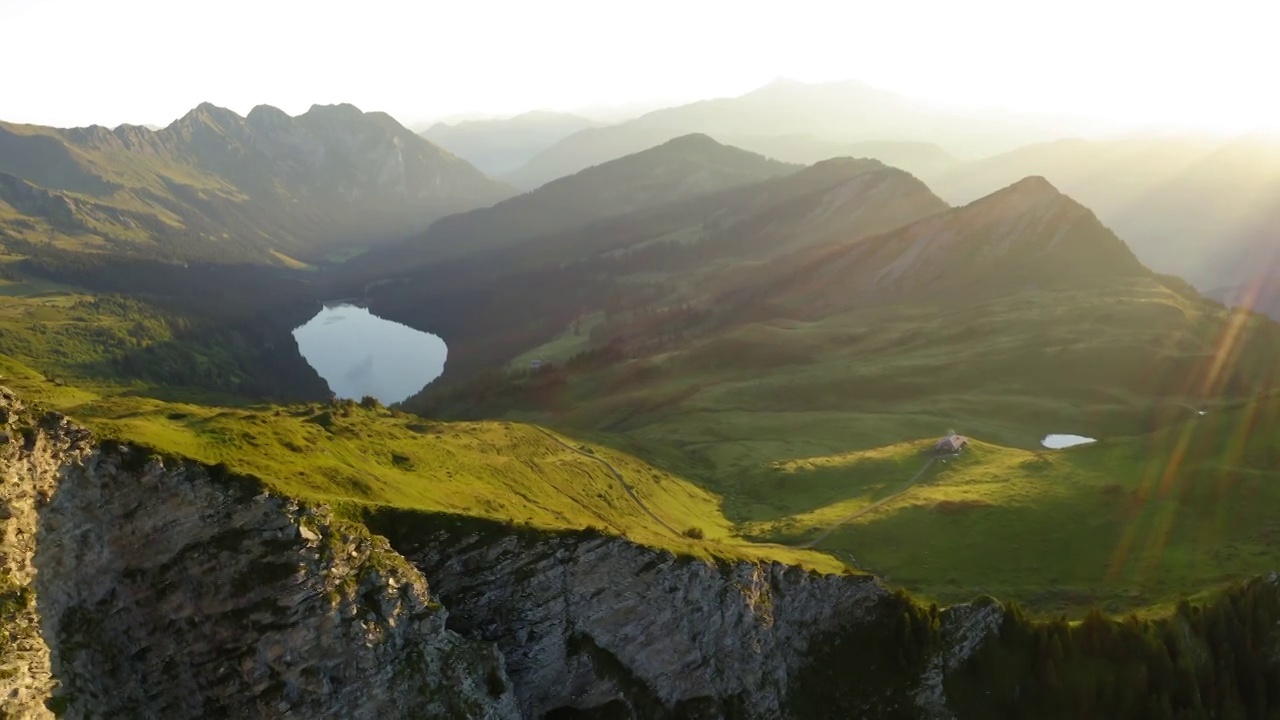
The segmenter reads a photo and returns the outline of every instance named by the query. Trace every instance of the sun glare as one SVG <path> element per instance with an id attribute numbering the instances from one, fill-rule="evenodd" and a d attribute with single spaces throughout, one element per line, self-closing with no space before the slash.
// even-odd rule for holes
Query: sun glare
<path id="1" fill-rule="evenodd" d="M 441 5 L 392 0 L 308 3 L 229 0 L 177 33 L 168 23 L 168 4 L 139 0 L 136 12 L 121 13 L 92 0 L 20 1 L 0 7 L 8 53 L 38 60 L 43 72 L 14 74 L 0 98 L 0 117 L 58 125 L 130 122 L 165 123 L 206 99 L 242 113 L 263 102 L 299 113 L 315 102 L 352 102 L 368 110 L 385 110 L 407 123 L 461 113 L 512 114 L 539 106 L 563 110 L 652 99 L 686 102 L 700 98 L 740 94 L 779 76 L 810 82 L 856 79 L 932 102 L 1080 115 L 1128 125 L 1162 124 L 1220 131 L 1280 130 L 1280 99 L 1271 89 L 1280 59 L 1270 34 L 1280 23 L 1280 3 L 1228 0 L 1207 7 L 1132 0 L 1083 0 L 1069 5 L 983 0 L 963 4 L 934 0 L 888 3 L 797 0 L 782 14 L 774 3 L 658 0 L 639 6 L 556 0 L 534 6 L 509 0 Z M 87 58 L 110 56 L 115 67 L 147 67 L 133 82 L 87 84 L 73 97 L 45 79 L 78 76 Z M 60 41 L 52 46 L 40 28 L 59 25 Z"/>

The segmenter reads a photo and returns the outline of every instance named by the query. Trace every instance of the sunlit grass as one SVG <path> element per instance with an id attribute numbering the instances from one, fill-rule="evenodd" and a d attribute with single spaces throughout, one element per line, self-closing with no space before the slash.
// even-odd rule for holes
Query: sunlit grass
<path id="1" fill-rule="evenodd" d="M 1254 409 L 1198 419 L 1151 436 L 1116 440 L 1059 451 L 1016 449 L 976 441 L 964 454 L 936 467 L 898 497 L 841 525 L 815 548 L 854 558 L 859 566 L 925 597 L 945 602 L 963 601 L 984 593 L 1018 601 L 1036 610 L 1074 612 L 1094 604 L 1114 612 L 1155 611 L 1189 594 L 1280 567 L 1280 522 L 1271 510 L 1280 502 L 1280 466 L 1263 466 L 1268 450 L 1251 447 L 1252 455 L 1209 450 Z M 758 496 L 787 500 L 761 505 L 777 515 L 745 524 L 743 530 L 756 538 L 800 544 L 900 486 L 913 465 L 924 462 L 918 448 L 907 445 L 780 463 L 763 471 L 754 481 Z M 1191 450 L 1175 455 L 1179 437 L 1193 437 Z M 839 496 L 805 510 L 802 499 Z"/>
<path id="2" fill-rule="evenodd" d="M 590 528 L 686 555 L 780 561 L 834 573 L 845 569 L 839 561 L 819 553 L 750 542 L 741 538 L 720 509 L 721 497 L 628 454 L 591 443 L 551 434 L 527 425 L 502 421 L 443 423 L 381 408 L 364 408 L 353 403 L 230 408 L 178 403 L 111 393 L 117 389 L 104 386 L 97 391 L 59 386 L 9 358 L 0 357 L 1 381 L 32 400 L 66 412 L 102 436 L 117 438 L 258 477 L 283 494 L 315 502 L 374 505 L 490 519 L 548 531 Z M 661 524 L 644 511 L 596 457 L 615 467 Z M 693 540 L 682 533 L 696 527 L 704 539 Z"/>

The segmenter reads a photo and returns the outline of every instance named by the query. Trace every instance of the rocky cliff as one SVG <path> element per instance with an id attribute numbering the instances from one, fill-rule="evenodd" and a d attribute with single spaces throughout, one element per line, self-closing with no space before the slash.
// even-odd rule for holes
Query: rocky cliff
<path id="1" fill-rule="evenodd" d="M 1094 612 L 1079 623 L 1030 621 L 1016 608 L 988 600 L 944 609 L 926 607 L 864 575 L 821 575 L 777 565 L 681 557 L 589 531 L 551 533 L 472 519 L 379 509 L 358 523 L 268 492 L 252 478 L 94 438 L 56 413 L 33 413 L 0 388 L 0 718 L 481 718 L 485 720 L 859 718 L 918 720 L 1003 717 L 1271 717 L 1280 700 L 1280 581 L 1275 574 L 1244 583 L 1202 607 L 1183 602 L 1169 618 L 1116 622 Z"/>
<path id="2" fill-rule="evenodd" d="M 381 510 L 360 523 L 275 495 L 253 478 L 93 437 L 57 413 L 35 413 L 5 389 L 0 391 L 0 716 L 20 718 L 756 718 L 850 716 L 950 717 L 942 680 L 998 627 L 1004 611 L 996 604 L 928 611 L 865 575 L 820 575 L 781 565 L 680 557 L 591 532 L 553 534 L 466 519 Z M 931 642 L 905 654 L 899 644 L 923 627 Z"/>
<path id="3" fill-rule="evenodd" d="M 147 456 L 142 450 L 101 442 L 54 413 L 33 417 L 9 391 L 0 391 L 2 430 L 0 504 L 0 716 L 22 718 L 283 718 L 518 717 L 511 686 L 493 644 L 468 640 L 446 628 L 447 612 L 431 598 L 425 578 L 379 538 L 324 511 L 264 492 L 254 482 L 190 463 Z"/>
<path id="4" fill-rule="evenodd" d="M 502 650 L 524 717 L 721 718 L 825 717 L 804 711 L 800 690 L 814 699 L 823 692 L 812 687 L 825 669 L 816 666 L 831 648 L 847 644 L 869 659 L 892 653 L 896 639 L 881 632 L 909 608 L 909 601 L 866 575 L 823 575 L 779 564 L 694 560 L 588 532 L 553 536 L 504 531 L 473 522 L 415 524 L 409 515 L 383 516 L 370 522 L 428 576 L 440 598 L 451 608 L 449 626 L 465 636 L 496 642 Z M 949 717 L 941 684 L 945 669 L 958 665 L 1001 623 L 1002 607 L 991 604 L 942 610 L 939 629 L 950 652 L 903 670 L 904 683 L 894 687 L 891 702 L 909 705 L 909 717 Z M 865 680 L 852 673 L 840 679 L 839 692 L 861 713 L 875 713 L 884 706 L 878 679 Z"/>

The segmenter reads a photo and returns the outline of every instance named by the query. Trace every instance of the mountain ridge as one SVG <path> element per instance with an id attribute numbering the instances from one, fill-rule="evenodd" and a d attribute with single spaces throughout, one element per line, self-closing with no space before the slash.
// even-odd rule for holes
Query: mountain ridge
<path id="1" fill-rule="evenodd" d="M 1086 205 L 1131 246 L 1142 261 L 1159 272 L 1180 275 L 1202 290 L 1220 297 L 1237 297 L 1271 274 L 1267 249 L 1277 241 L 1274 230 L 1280 217 L 1280 205 L 1273 199 L 1280 196 L 1280 145 L 1266 135 L 1223 139 L 1190 135 L 1162 137 L 1124 137 L 1112 139 L 1074 139 L 1035 144 L 926 175 L 926 179 L 948 202 L 968 202 L 1027 174 L 1042 174 Z M 1259 305 L 1280 318 L 1280 313 L 1269 299 Z"/>
<path id="2" fill-rule="evenodd" d="M 150 214 L 173 231 L 159 234 L 104 228 L 58 239 L 62 246 L 90 249 L 105 245 L 118 252 L 147 255 L 159 252 L 192 259 L 228 259 L 276 264 L 275 251 L 316 261 L 337 247 L 372 244 L 413 234 L 443 215 L 500 200 L 515 191 L 484 176 L 464 161 L 414 135 L 384 113 L 361 111 L 353 105 L 316 105 L 294 118 L 266 104 L 257 106 L 245 117 L 206 101 L 158 131 L 130 125 L 61 129 L 0 123 L 0 170 L 52 191 L 85 195 L 95 203 L 135 214 Z M 31 242 L 45 242 L 49 234 L 27 230 L 17 232 Z M 47 218 L 33 217 L 27 223 L 46 224 Z M 169 237 L 173 232 L 189 238 L 180 242 Z"/>
<path id="3" fill-rule="evenodd" d="M 619 124 L 584 130 L 568 136 L 532 157 L 523 167 L 503 174 L 502 178 L 520 187 L 529 188 L 685 133 L 704 132 L 725 143 L 748 137 L 811 135 L 836 143 L 849 144 L 868 141 L 921 142 L 937 144 L 947 153 L 980 156 L 1061 135 L 1061 128 L 1074 125 L 1069 119 L 1022 115 L 1006 112 L 962 113 L 939 108 L 856 81 L 812 84 L 776 81 L 736 97 L 715 98 L 656 110 Z M 942 170 L 948 163 L 933 164 L 933 170 Z"/>
<path id="4" fill-rule="evenodd" d="M 888 298 L 914 292 L 958 292 L 965 287 L 981 296 L 1023 287 L 1043 287 L 1062 282 L 1096 282 L 1101 279 L 1151 276 L 1121 239 L 1104 226 L 1091 211 L 1058 190 L 1042 176 L 1029 176 L 982 198 L 879 235 L 840 246 L 826 248 L 795 271 L 790 291 L 773 291 L 800 297 L 820 297 L 827 310 L 854 301 L 834 299 L 850 293 L 864 303 L 879 293 L 888 295 L 870 301 L 887 302 Z"/>
<path id="5" fill-rule="evenodd" d="M 600 125 L 597 121 L 571 114 L 534 110 L 505 119 L 467 120 L 455 123 L 437 122 L 418 134 L 464 158 L 486 173 L 496 175 L 512 171 L 529 160 L 533 155 L 574 132 Z"/>
<path id="6" fill-rule="evenodd" d="M 579 224 L 529 241 L 496 247 L 411 270 L 406 260 L 386 264 L 388 275 L 403 281 L 379 285 L 367 294 L 376 311 L 393 320 L 449 337 L 452 362 L 445 368 L 448 376 L 491 368 L 562 333 L 578 317 L 663 297 L 675 304 L 694 302 L 762 263 L 802 247 L 881 232 L 946 209 L 947 205 L 914 176 L 873 160 L 840 159 L 695 197 L 683 195 L 658 205 L 598 219 L 578 216 Z M 719 147 L 706 137 L 685 141 L 700 146 Z M 528 203 L 543 197 L 540 189 L 521 197 Z M 616 330 L 602 325 L 591 332 L 609 334 Z M 377 274 L 359 276 L 361 287 Z M 627 332 L 623 318 L 617 332 Z"/>
<path id="7" fill-rule="evenodd" d="M 769 177 L 793 172 L 800 168 L 720 143 L 703 134 L 691 134 L 616 160 L 591 167 L 495 205 L 441 219 L 432 226 L 422 239 L 404 247 L 437 260 L 559 232 L 600 219 L 658 205 L 671 200 L 706 194 Z"/>

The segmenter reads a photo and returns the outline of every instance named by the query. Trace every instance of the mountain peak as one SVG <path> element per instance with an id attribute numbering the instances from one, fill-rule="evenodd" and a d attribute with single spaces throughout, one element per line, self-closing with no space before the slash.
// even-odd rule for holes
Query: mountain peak
<path id="1" fill-rule="evenodd" d="M 207 125 L 218 126 L 226 126 L 236 124 L 243 120 L 239 115 L 230 110 L 206 101 L 201 103 L 173 123 L 174 125 L 185 126 Z"/>
<path id="2" fill-rule="evenodd" d="M 735 147 L 721 144 L 703 133 L 691 133 L 582 170 L 490 207 L 438 221 L 427 235 L 434 261 L 462 251 L 490 250 L 520 241 L 530 241 L 608 218 L 651 209 L 664 204 L 711 194 L 793 172 L 800 168 Z"/>
<path id="3" fill-rule="evenodd" d="M 821 160 L 809 166 L 808 171 L 833 171 L 842 170 L 858 172 L 865 172 L 890 167 L 883 162 L 874 158 L 858 158 L 846 156 L 844 157 L 835 157 Z"/>
<path id="4" fill-rule="evenodd" d="M 718 142 L 708 135 L 704 133 L 689 133 L 672 139 L 656 147 L 686 151 L 699 149 L 720 148 L 725 146 Z"/>
<path id="5" fill-rule="evenodd" d="M 282 110 L 274 106 L 266 104 L 260 104 L 251 109 L 247 117 L 251 118 L 255 116 L 264 117 L 291 117 Z"/>
<path id="6" fill-rule="evenodd" d="M 207 101 L 201 103 L 188 114 L 194 113 L 202 115 L 215 117 L 224 116 L 232 116 L 239 117 L 236 113 L 226 108 L 219 106 Z"/>
<path id="7" fill-rule="evenodd" d="M 1028 176 L 1008 186 L 970 203 L 968 207 L 990 212 L 996 211 L 1002 214 L 1015 214 L 1037 209 L 1042 210 L 1058 206 L 1064 202 L 1088 211 L 1059 190 L 1043 176 Z"/>
<path id="8" fill-rule="evenodd" d="M 273 126 L 285 126 L 292 122 L 292 118 L 282 110 L 273 106 L 263 104 L 254 107 L 246 116 L 246 120 L 252 125 L 258 128 Z"/>
<path id="9" fill-rule="evenodd" d="M 1044 177 L 1039 175 L 1032 175 L 1024 178 L 1010 185 L 1007 189 L 1016 191 L 1023 194 L 1033 194 L 1056 197 L 1063 195 L 1057 188 Z"/>
<path id="10" fill-rule="evenodd" d="M 327 105 L 317 104 L 313 104 L 305 114 L 309 116 L 347 117 L 351 118 L 363 116 L 364 114 L 362 110 L 354 105 L 349 103 L 340 103 Z"/>

